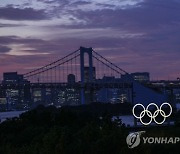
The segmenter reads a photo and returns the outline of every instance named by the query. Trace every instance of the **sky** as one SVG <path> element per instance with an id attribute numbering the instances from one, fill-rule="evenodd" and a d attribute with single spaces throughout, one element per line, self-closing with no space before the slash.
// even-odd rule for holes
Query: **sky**
<path id="1" fill-rule="evenodd" d="M 4 72 L 18 71 L 20 73 L 24 73 L 54 61 L 77 49 L 81 46 L 88 47 L 93 47 L 93 49 L 120 67 L 128 72 L 150 72 L 151 80 L 158 80 L 163 79 L 168 80 L 176 80 L 180 75 L 180 0 L 0 0 L 0 78 Z"/>

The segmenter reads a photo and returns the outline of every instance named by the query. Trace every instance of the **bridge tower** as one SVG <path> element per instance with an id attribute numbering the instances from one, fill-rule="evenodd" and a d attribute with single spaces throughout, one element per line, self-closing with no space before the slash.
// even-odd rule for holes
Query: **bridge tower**
<path id="1" fill-rule="evenodd" d="M 84 71 L 85 66 L 85 62 L 84 58 L 85 56 L 85 52 L 88 56 L 88 61 L 89 59 L 88 66 L 88 82 L 93 82 L 93 65 L 92 50 L 93 52 L 92 48 L 90 48 L 80 47 L 80 64 L 81 80 L 81 104 L 85 104 L 85 91 L 84 87 L 85 81 L 85 69 Z"/>

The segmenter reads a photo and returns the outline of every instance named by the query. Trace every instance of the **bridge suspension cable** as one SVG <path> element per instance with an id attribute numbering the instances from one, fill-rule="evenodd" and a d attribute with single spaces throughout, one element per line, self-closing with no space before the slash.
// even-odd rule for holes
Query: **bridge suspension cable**
<path id="1" fill-rule="evenodd" d="M 74 62 L 73 64 L 74 58 L 76 62 L 77 61 L 76 59 L 80 56 L 79 49 L 75 51 L 62 58 L 44 66 L 37 69 L 36 69 L 24 74 L 24 77 L 32 82 L 65 82 L 65 81 L 67 78 L 68 74 L 74 72 L 74 67 L 76 67 L 76 65 Z"/>
<path id="2" fill-rule="evenodd" d="M 79 49 L 75 51 L 62 58 L 55 61 L 44 66 L 29 72 L 24 74 L 23 74 L 26 78 L 26 74 L 27 75 L 40 70 L 48 67 L 49 66 L 50 66 L 59 62 L 60 61 L 61 61 L 74 54 L 79 51 Z"/>
<path id="3" fill-rule="evenodd" d="M 93 49 L 93 52 L 97 57 L 98 60 L 100 60 L 100 58 L 104 60 L 109 64 L 113 66 L 111 67 L 115 67 L 116 69 L 114 70 L 119 69 L 117 70 L 121 71 L 121 74 L 129 74 L 129 73 L 119 67 L 108 60 L 101 55 L 95 51 Z M 95 57 L 95 56 L 94 55 L 94 57 Z"/>
<path id="4" fill-rule="evenodd" d="M 62 58 L 55 61 L 37 69 L 36 69 L 24 74 L 24 77 L 33 83 L 34 82 L 43 83 L 41 82 L 48 83 L 54 83 L 65 82 L 69 79 L 66 78 L 71 74 L 75 76 L 75 81 L 80 81 L 80 58 L 79 60 L 81 53 L 80 49 L 79 49 L 75 51 Z M 101 79 L 104 77 L 111 77 L 114 81 L 115 79 L 116 78 L 121 78 L 121 75 L 128 74 L 127 72 L 111 62 L 95 51 L 93 49 L 92 51 L 93 65 L 94 75 L 96 79 Z M 88 74 L 87 68 L 88 60 L 86 56 L 84 60 L 84 61 L 86 69 L 85 76 L 89 75 Z"/>

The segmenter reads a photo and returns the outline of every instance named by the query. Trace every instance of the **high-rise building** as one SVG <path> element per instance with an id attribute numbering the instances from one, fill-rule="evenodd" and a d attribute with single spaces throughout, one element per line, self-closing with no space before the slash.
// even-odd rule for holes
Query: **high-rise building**
<path id="1" fill-rule="evenodd" d="M 3 97 L 0 93 L 0 98 L 6 99 L 7 109 L 7 110 L 12 109 L 27 109 L 30 101 L 30 88 L 24 88 L 26 89 L 18 88 L 9 88 L 5 90 L 5 94 Z M 16 72 L 7 72 L 3 74 L 3 79 L 2 84 L 23 84 L 28 83 L 30 82 L 25 79 L 24 79 L 23 75 L 16 74 L 18 73 Z"/>

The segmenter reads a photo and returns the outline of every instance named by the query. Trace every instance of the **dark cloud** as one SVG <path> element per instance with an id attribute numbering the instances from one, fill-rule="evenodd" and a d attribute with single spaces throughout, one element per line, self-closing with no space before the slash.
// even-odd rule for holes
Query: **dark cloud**
<path id="1" fill-rule="evenodd" d="M 42 53 L 54 53 L 58 52 L 61 48 L 61 44 L 58 42 L 53 41 L 55 40 L 51 41 L 46 41 L 42 39 L 28 38 L 23 38 L 15 36 L 1 36 L 0 39 L 0 43 L 1 45 L 5 45 L 7 46 L 11 44 L 22 45 L 27 48 L 33 48 L 30 50 L 22 49 L 21 51 L 26 52 L 37 53 L 35 52 Z"/>
<path id="2" fill-rule="evenodd" d="M 5 45 L 12 43 L 14 43 L 15 40 L 19 38 L 20 37 L 14 36 L 0 36 L 0 44 L 7 44 Z"/>
<path id="3" fill-rule="evenodd" d="M 0 28 L 9 27 L 16 27 L 25 26 L 27 25 L 19 24 L 4 24 L 0 23 Z"/>
<path id="4" fill-rule="evenodd" d="M 48 19 L 48 15 L 46 14 L 44 10 L 36 10 L 32 8 L 21 8 L 5 7 L 1 7 L 0 10 L 0 18 L 2 19 L 17 20 L 39 20 Z"/>
<path id="5" fill-rule="evenodd" d="M 142 6 L 137 8 L 127 9 L 121 10 L 123 9 L 104 9 L 100 10 L 88 11 L 79 10 L 75 11 L 74 15 L 78 18 L 82 20 L 86 21 L 86 25 L 83 26 L 86 27 L 91 27 L 89 28 L 95 27 L 99 27 L 103 28 L 104 27 L 123 28 L 128 29 L 143 30 L 147 30 L 156 28 L 160 28 L 160 26 L 165 25 L 174 24 L 174 22 L 178 22 L 180 21 L 180 17 L 176 10 L 172 10 L 168 11 L 163 6 L 162 8 L 150 6 L 149 5 L 145 7 L 145 5 Z"/>
<path id="6" fill-rule="evenodd" d="M 41 39 L 27 38 L 23 38 L 16 36 L 0 36 L 0 44 L 6 44 L 4 45 L 13 44 L 32 44 L 30 45 L 37 44 L 41 44 L 42 42 L 46 42 L 45 41 Z"/>
<path id="7" fill-rule="evenodd" d="M 143 56 L 152 55 L 162 53 L 164 54 L 169 53 L 179 53 L 180 47 L 180 32 L 179 28 L 180 24 L 180 17 L 179 13 L 180 3 L 175 0 L 170 1 L 166 0 L 159 0 L 155 1 L 147 0 L 142 3 L 138 4 L 138 6 L 133 8 L 125 9 L 106 9 L 86 11 L 87 10 L 76 10 L 73 15 L 80 19 L 86 21 L 86 24 L 76 25 L 69 26 L 70 29 L 76 28 L 87 30 L 85 29 L 102 28 L 110 28 L 118 31 L 124 30 L 130 33 L 144 33 L 143 37 L 126 38 L 126 37 L 122 39 L 121 37 L 114 39 L 113 34 L 114 33 L 110 33 L 108 39 L 98 38 L 104 40 L 101 42 L 105 47 L 109 45 L 110 47 L 112 42 L 116 42 L 115 47 L 118 44 L 123 46 L 126 50 L 130 50 Z M 96 34 L 97 39 L 99 33 Z"/>
<path id="8" fill-rule="evenodd" d="M 70 3 L 71 5 L 71 1 L 69 0 L 38 0 L 36 1 L 42 2 L 49 5 L 50 7 L 59 8 L 64 8 L 64 7 L 69 5 Z M 61 11 L 60 9 L 59 11 Z"/>
<path id="9" fill-rule="evenodd" d="M 74 7 L 81 5 L 86 5 L 91 4 L 91 2 L 85 1 L 77 1 L 73 3 L 71 3 L 71 6 L 76 6 Z"/>
<path id="10" fill-rule="evenodd" d="M 97 6 L 100 6 L 106 8 L 115 8 L 116 6 L 117 5 L 108 4 L 100 3 L 96 3 Z"/>
<path id="11" fill-rule="evenodd" d="M 3 54 L 8 52 L 12 49 L 11 48 L 4 46 L 0 45 L 0 54 Z"/>
<path id="12" fill-rule="evenodd" d="M 58 1 L 56 0 L 36 0 L 42 2 L 49 4 L 56 3 Z"/>
<path id="13" fill-rule="evenodd" d="M 139 4 L 143 6 L 143 7 L 147 7 L 148 8 L 149 6 L 158 8 L 163 9 L 167 9 L 177 11 L 179 11 L 180 7 L 180 1 L 178 0 L 170 0 L 172 1 L 166 0 L 155 0 L 157 1 L 150 0 L 146 0 L 141 3 Z"/>

